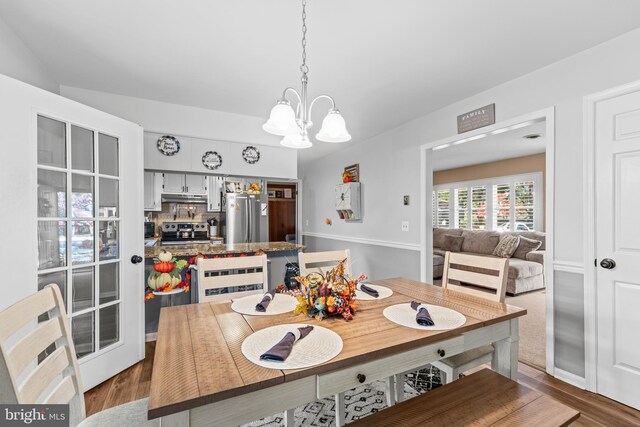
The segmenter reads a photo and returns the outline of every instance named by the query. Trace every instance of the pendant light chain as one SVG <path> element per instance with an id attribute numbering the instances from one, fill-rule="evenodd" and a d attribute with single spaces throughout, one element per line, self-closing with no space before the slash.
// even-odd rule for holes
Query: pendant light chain
<path id="1" fill-rule="evenodd" d="M 302 64 L 300 68 L 301 72 L 306 76 L 309 70 L 309 69 L 306 63 L 306 34 L 307 30 L 306 21 L 306 6 L 307 0 L 302 0 L 302 35 L 303 33 L 302 42 Z"/>

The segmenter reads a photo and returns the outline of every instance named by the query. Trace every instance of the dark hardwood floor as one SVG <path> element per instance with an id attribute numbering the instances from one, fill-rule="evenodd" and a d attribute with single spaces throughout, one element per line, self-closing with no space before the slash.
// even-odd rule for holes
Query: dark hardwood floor
<path id="1" fill-rule="evenodd" d="M 640 412 L 629 407 L 599 395 L 578 388 L 558 380 L 542 371 L 520 362 L 519 367 L 519 382 L 561 402 L 581 412 L 581 416 L 572 426 L 605 426 L 610 427 L 625 426 L 640 426 Z M 148 342 L 146 346 L 146 356 L 144 360 L 90 390 L 85 392 L 86 412 L 90 415 L 105 409 L 149 396 L 152 367 L 155 350 L 155 342 Z"/>

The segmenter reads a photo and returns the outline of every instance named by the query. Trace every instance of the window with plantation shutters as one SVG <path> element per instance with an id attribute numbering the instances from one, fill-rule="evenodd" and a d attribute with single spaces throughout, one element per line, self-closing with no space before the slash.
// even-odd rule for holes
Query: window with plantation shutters
<path id="1" fill-rule="evenodd" d="M 487 191 L 485 186 L 475 186 L 471 188 L 471 229 L 476 230 L 487 230 Z"/>
<path id="2" fill-rule="evenodd" d="M 521 227 L 523 229 L 534 229 L 534 213 L 535 209 L 534 204 L 534 181 L 521 181 L 519 182 L 515 182 L 514 188 L 515 196 L 515 230 L 519 231 Z"/>
<path id="3" fill-rule="evenodd" d="M 454 222 L 454 228 L 469 228 L 469 207 L 468 198 L 469 188 L 455 188 Z"/>
<path id="4" fill-rule="evenodd" d="M 450 189 L 444 189 L 436 191 L 436 213 L 435 217 L 437 220 L 436 228 L 450 228 L 450 210 Z"/>
<path id="5" fill-rule="evenodd" d="M 493 202 L 493 230 L 501 230 L 509 227 L 511 215 L 511 187 L 509 183 L 504 183 L 500 184 L 495 184 L 492 186 Z"/>
<path id="6" fill-rule="evenodd" d="M 538 195 L 543 194 L 539 190 L 542 180 L 542 172 L 524 175 L 500 177 L 477 181 L 446 184 L 435 186 L 433 194 L 433 227 L 446 228 L 452 227 L 475 230 L 516 231 L 543 230 L 542 225 L 542 200 Z"/>

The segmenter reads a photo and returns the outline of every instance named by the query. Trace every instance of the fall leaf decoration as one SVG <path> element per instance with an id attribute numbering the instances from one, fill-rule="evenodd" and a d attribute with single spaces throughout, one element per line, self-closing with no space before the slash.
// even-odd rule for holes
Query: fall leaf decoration
<path id="1" fill-rule="evenodd" d="M 299 284 L 299 288 L 292 291 L 293 296 L 297 299 L 298 303 L 293 314 L 302 313 L 319 320 L 331 316 L 341 316 L 347 320 L 351 320 L 358 308 L 356 302 L 356 287 L 358 283 L 366 279 L 366 275 L 361 275 L 356 279 L 351 279 L 345 275 L 344 266 L 346 259 L 338 262 L 337 266 L 324 275 L 317 273 L 311 273 L 306 276 L 299 276 L 295 278 Z"/>

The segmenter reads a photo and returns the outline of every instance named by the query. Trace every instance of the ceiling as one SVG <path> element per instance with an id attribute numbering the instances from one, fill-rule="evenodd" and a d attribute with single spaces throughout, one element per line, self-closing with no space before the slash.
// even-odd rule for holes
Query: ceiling
<path id="1" fill-rule="evenodd" d="M 308 7 L 308 55 L 310 97 L 324 92 L 333 96 L 346 119 L 354 143 L 593 46 L 640 26 L 640 2 L 633 0 L 534 0 L 524 1 L 502 0 L 394 0 L 310 0 Z M 0 16 L 30 47 L 62 85 L 91 89 L 266 118 L 273 104 L 286 86 L 299 87 L 301 6 L 298 0 L 181 0 L 62 0 L 1 0 Z M 339 149 L 340 145 L 316 143 L 313 148 L 300 152 L 300 161 L 305 162 Z M 328 106 L 321 101 L 315 108 L 313 121 L 319 125 Z M 266 135 L 264 141 L 277 141 L 277 137 Z"/>
<path id="2" fill-rule="evenodd" d="M 433 170 L 438 171 L 485 163 L 546 152 L 545 121 L 541 121 L 524 127 L 470 141 L 433 151 Z M 535 139 L 523 139 L 524 135 L 538 134 L 542 136 Z"/>

